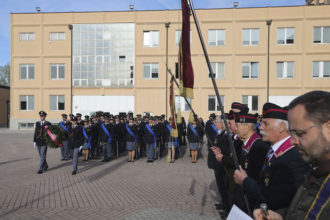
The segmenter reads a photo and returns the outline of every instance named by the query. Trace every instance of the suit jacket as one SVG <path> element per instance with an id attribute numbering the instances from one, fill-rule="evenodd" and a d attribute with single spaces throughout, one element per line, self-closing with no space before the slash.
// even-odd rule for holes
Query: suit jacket
<path id="1" fill-rule="evenodd" d="M 108 138 L 108 136 L 103 129 L 102 122 L 99 126 L 99 142 L 103 143 L 107 143 L 108 141 L 109 136 Z M 111 138 L 111 143 L 114 138 L 114 137 L 116 134 L 114 124 L 113 126 L 110 122 L 109 124 L 104 124 L 105 127 L 109 134 L 110 134 Z"/>
<path id="2" fill-rule="evenodd" d="M 196 131 L 199 136 L 200 137 L 197 137 L 190 127 L 190 123 L 189 122 L 187 129 L 187 138 L 190 143 L 199 143 L 202 138 L 203 138 L 204 132 L 202 128 L 203 127 L 201 127 L 197 125 L 195 128 Z"/>
<path id="3" fill-rule="evenodd" d="M 243 192 L 256 201 L 256 206 L 264 202 L 268 204 L 269 209 L 276 210 L 288 207 L 297 189 L 304 179 L 304 175 L 308 172 L 309 166 L 302 158 L 298 151 L 294 146 L 290 146 L 290 138 L 285 142 L 284 142 L 262 169 L 257 181 L 249 176 L 243 182 Z"/>
<path id="4" fill-rule="evenodd" d="M 70 132 L 71 145 L 71 148 L 78 148 L 83 145 L 84 141 L 84 135 L 83 137 L 82 127 L 78 125 L 77 124 L 74 128 L 72 124 Z"/>
<path id="5" fill-rule="evenodd" d="M 44 139 L 45 129 L 46 124 L 47 126 L 51 126 L 51 123 L 45 120 L 43 124 L 41 126 L 41 121 L 37 121 L 35 126 L 34 137 L 33 142 L 36 142 L 37 146 L 45 146 L 46 144 L 45 137 Z"/>
<path id="6" fill-rule="evenodd" d="M 127 124 L 129 128 L 131 131 L 135 136 L 135 138 L 131 135 L 128 131 L 125 124 L 125 141 L 128 142 L 135 142 L 135 139 L 136 137 L 136 142 L 138 138 L 138 129 L 137 125 L 132 124 L 130 127 L 129 124 Z"/>
<path id="7" fill-rule="evenodd" d="M 143 139 L 146 144 L 150 144 L 154 143 L 154 137 L 149 131 L 146 126 L 147 124 L 144 127 L 144 132 L 143 132 L 144 134 Z M 157 126 L 153 125 L 155 126 L 151 126 L 150 124 L 148 124 L 153 131 L 156 137 L 156 142 L 157 140 L 157 139 L 159 131 L 157 130 Z"/>
<path id="8" fill-rule="evenodd" d="M 71 126 L 71 122 L 67 121 L 61 121 L 64 126 L 66 127 L 67 131 L 64 130 L 60 124 L 59 122 L 59 128 L 63 131 L 65 138 L 65 140 L 69 140 L 68 126 L 69 128 Z"/>

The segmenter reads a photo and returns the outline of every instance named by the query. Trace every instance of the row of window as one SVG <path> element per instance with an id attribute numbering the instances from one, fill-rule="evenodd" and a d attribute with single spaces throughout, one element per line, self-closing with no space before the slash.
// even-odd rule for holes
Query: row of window
<path id="1" fill-rule="evenodd" d="M 65 64 L 50 64 L 50 79 L 52 80 L 65 79 Z M 34 64 L 20 64 L 20 79 L 22 80 L 27 79 L 29 80 L 34 79 L 35 75 L 35 69 Z"/>
<path id="2" fill-rule="evenodd" d="M 277 67 L 277 71 L 276 72 L 277 78 L 294 78 L 294 61 L 280 61 L 276 63 Z M 316 78 L 330 77 L 330 61 L 313 61 L 313 77 Z M 259 78 L 259 62 L 242 62 L 242 78 L 248 79 Z M 158 79 L 159 73 L 159 63 L 143 63 L 143 79 Z M 65 64 L 50 64 L 50 79 L 52 80 L 65 79 Z M 35 71 L 34 64 L 20 64 L 20 80 L 29 79 L 34 79 Z M 225 79 L 225 62 L 212 62 L 211 64 L 215 79 Z M 176 76 L 178 76 L 178 68 L 176 68 Z"/>
<path id="3" fill-rule="evenodd" d="M 291 27 L 286 27 L 284 28 L 277 28 L 277 44 L 282 45 L 287 45 L 294 44 L 295 40 L 295 28 Z M 260 37 L 259 28 L 242 28 L 242 45 L 259 45 Z M 225 45 L 226 29 L 213 29 L 208 31 L 208 46 L 221 46 Z M 319 43 L 321 44 L 326 43 L 330 43 L 330 26 L 323 26 L 321 27 L 314 27 L 313 31 L 313 43 Z M 143 31 L 143 43 L 144 47 L 159 47 L 159 30 L 150 30 L 148 31 Z M 35 32 L 20 32 L 20 41 L 31 41 L 35 40 Z M 49 39 L 52 41 L 65 40 L 65 32 L 50 32 Z M 175 45 L 178 46 L 179 44 L 181 34 L 181 30 L 175 30 Z M 192 35 L 190 30 L 190 43 L 192 40 Z M 103 36 L 104 38 L 108 36 Z"/>
<path id="4" fill-rule="evenodd" d="M 55 111 L 60 111 L 65 110 L 65 96 L 63 95 L 50 95 L 50 110 Z M 33 111 L 34 109 L 34 105 L 35 101 L 33 95 L 21 95 L 19 96 L 20 106 L 20 110 L 23 111 Z M 258 96 L 251 96 L 243 95 L 242 98 L 242 103 L 247 106 L 248 106 L 251 111 L 258 111 Z M 212 112 L 213 111 L 220 111 L 220 106 L 216 98 L 217 97 L 213 95 L 209 95 L 208 98 L 208 111 Z M 189 106 L 185 101 L 183 97 L 177 96 L 176 95 L 175 100 L 176 109 L 180 108 L 182 112 L 183 111 L 190 111 Z M 224 96 L 220 96 L 220 98 L 223 105 L 224 102 Z M 191 103 L 191 99 L 188 99 L 189 103 Z"/>
<path id="5" fill-rule="evenodd" d="M 65 110 L 65 96 L 63 95 L 50 95 L 50 110 L 58 111 Z M 35 104 L 34 96 L 32 95 L 21 95 L 19 96 L 20 106 L 20 110 L 25 111 L 30 111 L 34 110 L 34 102 Z"/>
<path id="6" fill-rule="evenodd" d="M 276 72 L 277 78 L 294 78 L 294 61 L 277 61 L 276 64 L 277 68 Z M 330 77 L 330 61 L 313 61 L 313 72 L 312 74 L 313 78 L 319 78 Z M 259 78 L 259 62 L 242 62 L 242 79 L 250 79 Z M 143 63 L 143 79 L 157 79 L 159 74 L 159 63 Z M 211 64 L 215 79 L 225 79 L 225 62 L 212 62 Z M 176 62 L 176 78 L 178 78 L 178 68 Z"/>

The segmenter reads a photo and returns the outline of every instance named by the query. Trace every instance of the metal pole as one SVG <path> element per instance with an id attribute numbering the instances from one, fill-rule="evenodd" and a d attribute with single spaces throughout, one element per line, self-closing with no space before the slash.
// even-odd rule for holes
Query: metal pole
<path id="1" fill-rule="evenodd" d="M 68 26 L 69 30 L 70 28 L 71 34 L 71 73 L 70 88 L 71 95 L 70 96 L 71 110 L 71 114 L 73 114 L 73 102 L 72 104 L 73 98 L 73 94 L 72 89 L 73 85 L 72 87 L 73 81 L 72 82 L 73 76 L 72 77 L 73 72 L 72 74 L 73 66 L 73 25 L 71 24 L 69 25 Z"/>
<path id="2" fill-rule="evenodd" d="M 272 20 L 267 20 L 266 23 L 268 27 L 268 42 L 267 57 L 267 102 L 269 102 L 269 79 L 270 63 L 270 26 L 272 22 Z"/>
<path id="3" fill-rule="evenodd" d="M 166 22 L 168 23 L 165 23 L 166 33 L 166 71 L 168 70 L 168 28 L 169 28 L 171 23 L 170 22 Z M 165 88 L 166 92 L 166 104 L 165 102 L 166 110 L 166 119 L 168 119 L 168 74 L 166 73 L 166 84 Z"/>
<path id="4" fill-rule="evenodd" d="M 208 66 L 209 72 L 211 74 L 211 78 L 214 89 L 216 94 L 217 100 L 220 106 L 221 113 L 223 116 L 223 120 L 226 128 L 228 141 L 229 143 L 233 158 L 235 167 L 239 170 L 239 165 L 238 160 L 235 149 L 233 143 L 231 139 L 232 135 L 230 130 L 228 124 L 226 116 L 224 112 L 224 108 L 221 101 L 219 92 L 216 83 L 213 73 L 210 61 L 202 35 L 198 20 L 195 11 L 192 1 L 193 0 L 187 0 L 191 10 L 199 36 L 200 40 L 203 50 L 206 61 Z M 252 216 L 251 210 L 250 210 L 248 201 L 246 196 L 244 195 L 245 204 L 246 204 L 249 215 Z"/>

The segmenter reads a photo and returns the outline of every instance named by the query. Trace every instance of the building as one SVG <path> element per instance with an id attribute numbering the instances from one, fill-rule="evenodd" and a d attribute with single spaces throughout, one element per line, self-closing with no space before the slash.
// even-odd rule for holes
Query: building
<path id="1" fill-rule="evenodd" d="M 7 127 L 9 126 L 9 122 L 10 104 L 10 89 L 8 86 L 0 85 L 0 127 Z"/>
<path id="2" fill-rule="evenodd" d="M 157 115 L 167 113 L 169 118 L 169 109 L 166 90 L 169 86 L 169 78 L 166 72 L 166 49 L 168 45 L 168 66 L 175 75 L 177 71 L 178 47 L 181 25 L 181 10 L 147 11 L 131 11 L 114 12 L 23 13 L 11 14 L 11 114 L 10 127 L 14 129 L 24 126 L 31 127 L 38 118 L 38 111 L 45 110 L 48 114 L 48 121 L 58 121 L 62 113 L 77 113 L 90 114 L 99 110 L 109 111 L 113 113 L 132 111 L 136 113 L 151 112 Z M 330 90 L 330 15 L 330 5 L 256 8 L 211 9 L 197 10 L 197 15 L 225 110 L 228 111 L 233 101 L 238 101 L 248 105 L 252 112 L 261 112 L 263 103 L 267 101 L 268 93 L 270 101 L 286 106 L 293 98 L 308 91 L 317 89 Z M 209 114 L 219 110 L 196 28 L 191 17 L 191 47 L 192 61 L 195 74 L 194 98 L 191 104 L 198 115 L 207 118 Z M 181 106 L 184 117 L 188 117 L 189 111 L 182 98 L 176 97 L 176 104 Z M 168 28 L 164 25 L 170 21 Z"/>

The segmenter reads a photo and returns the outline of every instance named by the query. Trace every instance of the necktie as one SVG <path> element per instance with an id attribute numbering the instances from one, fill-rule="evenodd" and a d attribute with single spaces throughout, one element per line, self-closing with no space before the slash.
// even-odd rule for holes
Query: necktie
<path id="1" fill-rule="evenodd" d="M 273 147 L 271 147 L 268 152 L 267 155 L 266 159 L 266 163 L 269 161 L 272 156 L 274 152 L 272 148 Z"/>

